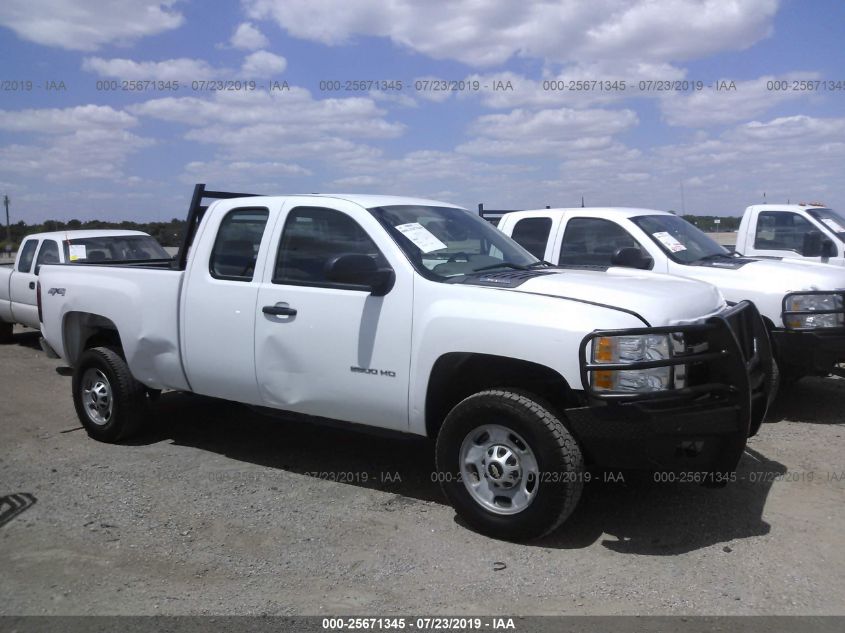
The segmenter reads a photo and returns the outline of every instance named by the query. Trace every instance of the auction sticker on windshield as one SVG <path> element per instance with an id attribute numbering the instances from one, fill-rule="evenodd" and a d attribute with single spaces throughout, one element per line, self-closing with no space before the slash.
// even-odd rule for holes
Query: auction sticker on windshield
<path id="1" fill-rule="evenodd" d="M 86 245 L 78 245 L 70 244 L 69 247 L 69 257 L 70 261 L 75 261 L 81 259 L 86 259 L 87 252 Z"/>
<path id="2" fill-rule="evenodd" d="M 657 239 L 661 243 L 672 253 L 686 250 L 686 246 L 681 243 L 669 233 L 664 231 L 665 232 L 659 232 L 653 233 L 653 237 Z"/>
<path id="3" fill-rule="evenodd" d="M 411 222 L 394 227 L 399 231 L 424 253 L 428 253 L 447 248 L 447 245 L 442 242 L 422 225 L 416 222 Z"/>

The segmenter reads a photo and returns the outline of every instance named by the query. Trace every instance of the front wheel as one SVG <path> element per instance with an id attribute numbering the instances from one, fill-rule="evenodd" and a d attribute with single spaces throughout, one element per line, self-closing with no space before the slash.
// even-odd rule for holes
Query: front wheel
<path id="1" fill-rule="evenodd" d="M 114 443 L 129 437 L 140 428 L 147 410 L 147 401 L 144 387 L 132 376 L 124 359 L 115 350 L 104 347 L 96 347 L 84 351 L 74 370 L 72 385 L 74 403 L 78 417 L 90 437 L 103 442 Z"/>
<path id="2" fill-rule="evenodd" d="M 490 390 L 477 393 L 460 402 L 448 415 L 438 435 L 436 450 L 437 470 L 444 492 L 461 518 L 476 530 L 492 537 L 510 540 L 527 540 L 545 535 L 557 528 L 571 515 L 580 497 L 584 481 L 584 466 L 582 454 L 576 442 L 550 407 L 531 394 L 507 390 Z"/>

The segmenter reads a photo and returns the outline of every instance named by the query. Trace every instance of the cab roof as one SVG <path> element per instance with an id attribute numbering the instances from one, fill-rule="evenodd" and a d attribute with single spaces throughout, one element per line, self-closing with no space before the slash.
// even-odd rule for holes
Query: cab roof
<path id="1" fill-rule="evenodd" d="M 132 230 L 94 229 L 88 230 L 72 230 L 48 232 L 37 233 L 24 236 L 23 240 L 30 239 L 54 239 L 59 241 L 100 237 L 118 237 L 134 235 L 147 236 L 150 235 L 142 231 Z"/>
<path id="2" fill-rule="evenodd" d="M 506 215 L 518 219 L 524 216 L 536 216 L 541 215 L 552 216 L 568 214 L 605 217 L 612 216 L 620 218 L 629 218 L 647 215 L 675 215 L 666 211 L 643 208 L 617 207 L 573 207 L 571 208 L 544 208 L 531 210 L 515 211 L 507 213 Z"/>
<path id="3" fill-rule="evenodd" d="M 236 199 L 249 200 L 252 205 L 261 200 L 272 200 L 285 199 L 293 197 L 299 197 L 319 199 L 331 199 L 347 201 L 367 209 L 376 207 L 393 206 L 431 206 L 457 208 L 464 208 L 454 204 L 435 200 L 420 198 L 400 196 L 369 194 L 318 193 L 310 194 L 293 194 L 273 196 L 259 196 Z"/>

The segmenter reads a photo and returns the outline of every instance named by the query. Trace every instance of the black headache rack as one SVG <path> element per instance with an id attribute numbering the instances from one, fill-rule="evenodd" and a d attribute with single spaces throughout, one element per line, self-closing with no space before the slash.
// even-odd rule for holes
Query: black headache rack
<path id="1" fill-rule="evenodd" d="M 596 331 L 586 336 L 580 345 L 581 377 L 585 393 L 595 401 L 618 404 L 636 403 L 668 407 L 675 406 L 681 401 L 731 400 L 737 403 L 750 423 L 750 435 L 755 433 L 765 415 L 771 383 L 772 359 L 768 334 L 757 309 L 749 301 L 744 301 L 702 323 L 674 326 Z M 683 350 L 677 350 L 667 359 L 629 363 L 597 363 L 588 358 L 588 346 L 600 336 L 613 336 L 682 333 L 684 343 Z M 637 393 L 596 390 L 590 377 L 593 372 L 607 370 L 632 370 L 665 367 L 672 367 L 671 378 L 674 383 L 676 369 L 683 366 L 685 375 L 685 385 L 681 388 L 662 391 Z"/>
<path id="2" fill-rule="evenodd" d="M 845 291 L 808 290 L 806 291 L 797 291 L 786 294 L 782 301 L 782 321 L 788 330 L 797 332 L 806 331 L 818 331 L 822 329 L 829 332 L 836 331 L 840 333 L 845 332 L 845 327 L 835 328 L 794 328 L 787 325 L 787 317 L 792 316 L 818 315 L 833 314 L 841 314 L 845 315 Z M 788 310 L 789 300 L 795 296 L 802 296 L 804 295 L 838 295 L 842 301 L 842 307 L 837 309 L 827 310 Z"/>
<path id="3" fill-rule="evenodd" d="M 188 214 L 187 221 L 180 248 L 178 253 L 174 260 L 174 267 L 178 270 L 185 270 L 187 261 L 187 254 L 191 246 L 198 227 L 209 205 L 202 204 L 204 199 L 216 200 L 259 196 L 260 194 L 205 190 L 205 184 L 200 183 L 195 185 Z"/>

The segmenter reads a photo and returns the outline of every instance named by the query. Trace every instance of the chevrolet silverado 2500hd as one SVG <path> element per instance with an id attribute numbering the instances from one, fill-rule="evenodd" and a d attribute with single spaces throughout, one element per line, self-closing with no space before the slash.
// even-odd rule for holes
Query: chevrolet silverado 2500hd
<path id="1" fill-rule="evenodd" d="M 144 232 L 120 230 L 72 230 L 29 235 L 23 240 L 14 264 L 0 265 L 0 342 L 7 342 L 11 339 L 14 322 L 36 329 L 40 328 L 36 303 L 36 286 L 41 265 L 70 262 L 77 263 L 96 262 L 100 263 L 137 261 L 163 261 L 170 258 L 154 238 Z"/>
<path id="2" fill-rule="evenodd" d="M 841 268 L 809 262 L 751 258 L 729 252 L 689 222 L 668 212 L 627 208 L 569 208 L 513 212 L 501 217 L 498 227 L 538 257 L 565 266 L 609 268 L 619 266 L 650 270 L 708 282 L 718 287 L 729 302 L 752 301 L 763 316 L 770 332 L 782 382 L 792 382 L 806 375 L 844 375 L 838 364 L 845 361 L 845 272 Z"/>
<path id="3" fill-rule="evenodd" d="M 845 266 L 845 214 L 818 204 L 763 204 L 746 207 L 736 237 L 736 250 L 747 256 L 800 260 Z"/>
<path id="4" fill-rule="evenodd" d="M 208 191 L 197 185 L 177 269 L 51 266 L 42 269 L 40 295 L 45 350 L 54 350 L 74 368 L 73 397 L 80 420 L 92 438 L 112 442 L 128 436 L 144 419 L 147 390 L 184 390 L 318 419 L 331 419 L 436 438 L 436 477 L 459 514 L 479 531 L 501 538 L 526 539 L 552 531 L 570 515 L 582 491 L 585 467 L 640 468 L 694 472 L 717 485 L 729 477 L 765 413 L 771 374 L 771 354 L 763 322 L 750 302 L 728 307 L 718 290 L 709 284 L 633 270 L 603 272 L 560 270 L 546 265 L 476 215 L 446 203 L 399 197 L 355 195 L 300 195 L 265 197 Z M 218 198 L 206 208 L 202 198 Z"/>

